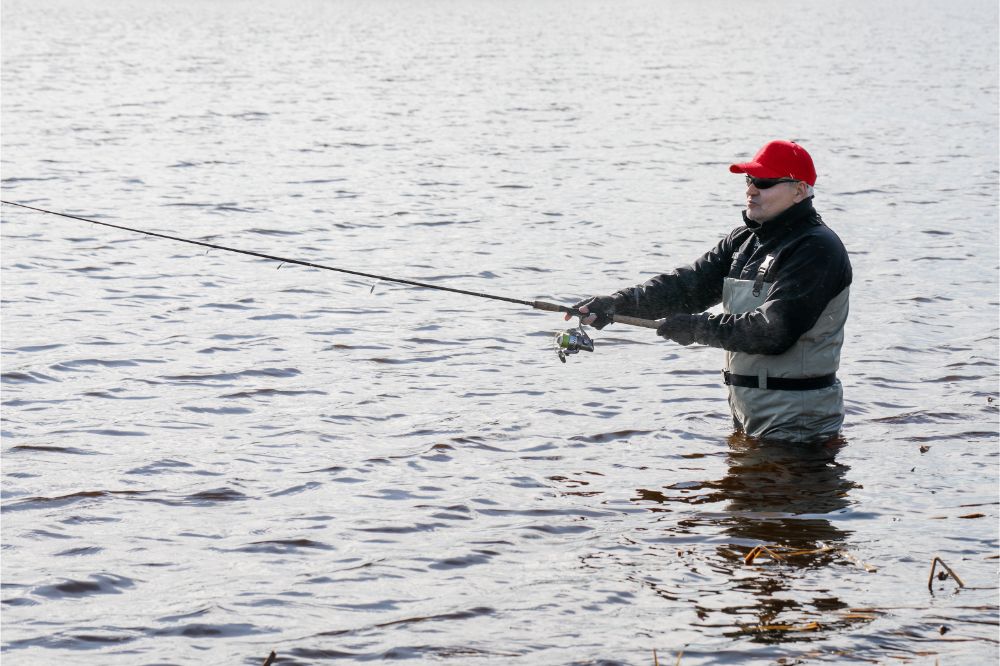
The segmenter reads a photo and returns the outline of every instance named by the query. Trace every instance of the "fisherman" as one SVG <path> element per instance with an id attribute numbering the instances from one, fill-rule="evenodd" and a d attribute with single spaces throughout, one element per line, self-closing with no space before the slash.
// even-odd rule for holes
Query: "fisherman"
<path id="1" fill-rule="evenodd" d="M 730 165 L 730 172 L 746 174 L 746 204 L 742 224 L 691 265 L 686 265 L 610 295 L 587 298 L 573 306 L 586 316 L 581 322 L 600 329 L 612 322 L 615 314 L 663 320 L 656 334 L 683 345 L 702 344 L 726 350 L 727 367 L 722 373 L 736 430 L 754 438 L 799 442 L 823 442 L 838 435 L 844 420 L 843 390 L 836 376 L 844 334 L 852 272 L 848 254 L 836 233 L 826 226 L 813 205 L 816 172 L 811 156 L 801 145 L 779 139 L 768 143 L 748 162 Z M 721 315 L 704 312 L 719 303 L 724 307 Z"/>

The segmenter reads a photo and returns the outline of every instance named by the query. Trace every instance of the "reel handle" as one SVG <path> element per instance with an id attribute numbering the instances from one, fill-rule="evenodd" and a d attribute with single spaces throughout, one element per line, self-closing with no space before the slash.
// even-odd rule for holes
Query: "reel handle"
<path id="1" fill-rule="evenodd" d="M 639 318 L 619 315 L 616 315 L 612 318 L 614 323 L 646 328 L 657 329 L 662 322 L 658 320 L 643 319 Z M 542 301 L 532 301 L 532 307 L 543 311 L 567 313 L 576 316 L 580 316 L 580 312 L 574 308 Z"/>

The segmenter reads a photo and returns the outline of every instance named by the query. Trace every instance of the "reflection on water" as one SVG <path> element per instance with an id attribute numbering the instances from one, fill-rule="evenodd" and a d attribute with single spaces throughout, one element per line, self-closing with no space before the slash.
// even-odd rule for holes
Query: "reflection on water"
<path id="1" fill-rule="evenodd" d="M 776 544 L 802 549 L 812 549 L 842 541 L 849 535 L 825 517 L 849 506 L 848 491 L 857 486 L 845 477 L 849 467 L 835 460 L 836 454 L 846 444 L 841 438 L 818 446 L 807 446 L 756 441 L 735 435 L 731 438 L 727 476 L 713 484 L 714 491 L 711 495 L 727 502 L 728 516 L 725 532 L 739 539 L 768 544 Z M 749 545 L 739 540 L 738 545 Z"/>
<path id="2" fill-rule="evenodd" d="M 849 491 L 860 486 L 846 477 L 850 467 L 835 458 L 846 442 L 840 438 L 817 446 L 760 441 L 736 434 L 729 439 L 726 475 L 716 481 L 676 483 L 664 492 L 639 488 L 636 499 L 655 511 L 670 511 L 665 505 L 676 502 L 700 506 L 703 510 L 677 521 L 676 531 L 718 544 L 707 565 L 729 577 L 728 589 L 705 589 L 682 595 L 694 602 L 698 617 L 714 626 L 737 629 L 733 635 L 751 632 L 761 642 L 782 642 L 790 640 L 811 640 L 816 634 L 787 631 L 752 631 L 756 628 L 781 626 L 801 627 L 822 617 L 825 628 L 831 628 L 830 612 L 848 608 L 830 588 L 829 574 L 819 570 L 827 566 L 850 565 L 843 557 L 851 532 L 839 526 L 834 516 L 850 505 Z M 766 557 L 746 565 L 744 558 L 755 546 L 771 546 L 780 553 L 803 551 L 776 561 Z M 708 619 L 717 612 L 728 618 L 723 622 Z M 808 580 L 815 573 L 821 580 Z"/>
<path id="3" fill-rule="evenodd" d="M 831 523 L 827 516 L 847 507 L 849 490 L 859 486 L 846 478 L 849 466 L 836 460 L 836 454 L 847 443 L 841 438 L 816 446 L 759 441 L 736 434 L 730 437 L 726 476 L 716 481 L 678 483 L 666 488 L 681 493 L 676 495 L 648 489 L 638 489 L 636 500 L 646 502 L 724 505 L 725 512 L 708 515 L 709 523 L 724 528 L 723 532 L 737 538 L 733 545 L 748 548 L 761 543 L 808 549 L 843 541 L 849 533 Z M 681 520 L 679 526 L 695 529 L 705 524 L 706 516 L 696 514 L 689 519 Z"/>
<path id="4" fill-rule="evenodd" d="M 739 624 L 763 627 L 780 625 L 802 626 L 821 617 L 827 625 L 830 611 L 845 610 L 848 606 L 830 591 L 821 589 L 802 595 L 810 587 L 795 570 L 833 565 L 841 557 L 838 550 L 820 550 L 825 546 L 844 545 L 851 532 L 838 527 L 828 516 L 848 507 L 848 491 L 857 486 L 844 476 L 850 467 L 834 460 L 844 441 L 835 440 L 816 447 L 754 441 L 735 436 L 730 442 L 729 473 L 720 481 L 716 492 L 725 497 L 729 514 L 723 532 L 734 537 L 733 545 L 742 547 L 738 553 L 721 546 L 718 554 L 728 559 L 739 559 L 751 547 L 759 544 L 783 546 L 814 553 L 804 553 L 779 562 L 751 566 L 755 573 L 736 584 L 733 589 L 748 597 L 720 610 L 736 617 Z M 760 632 L 754 638 L 766 642 L 784 642 L 788 640 L 811 640 L 811 634 Z"/>

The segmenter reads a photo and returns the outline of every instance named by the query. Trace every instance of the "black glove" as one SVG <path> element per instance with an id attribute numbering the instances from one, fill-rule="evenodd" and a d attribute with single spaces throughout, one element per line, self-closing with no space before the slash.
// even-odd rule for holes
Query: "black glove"
<path id="1" fill-rule="evenodd" d="M 695 328 L 697 321 L 697 317 L 687 314 L 673 314 L 667 316 L 663 322 L 657 329 L 657 334 L 660 336 L 686 346 L 695 342 Z"/>
<path id="2" fill-rule="evenodd" d="M 618 302 L 618 295 L 612 295 L 610 296 L 596 296 L 587 298 L 575 303 L 572 307 L 577 310 L 582 307 L 586 307 L 589 314 L 581 319 L 596 329 L 600 330 L 612 322 Z M 591 318 L 591 314 L 597 316 L 591 321 L 587 321 Z"/>

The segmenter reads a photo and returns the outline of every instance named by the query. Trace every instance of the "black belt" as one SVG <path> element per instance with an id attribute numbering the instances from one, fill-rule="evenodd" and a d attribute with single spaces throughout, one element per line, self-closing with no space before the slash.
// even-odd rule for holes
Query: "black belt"
<path id="1" fill-rule="evenodd" d="M 824 376 L 804 378 L 767 378 L 767 389 L 779 390 L 802 391 L 815 390 L 833 386 L 837 380 L 836 374 L 829 374 Z M 723 378 L 726 385 L 751 388 L 759 388 L 759 380 L 757 376 L 733 374 L 723 369 Z"/>

